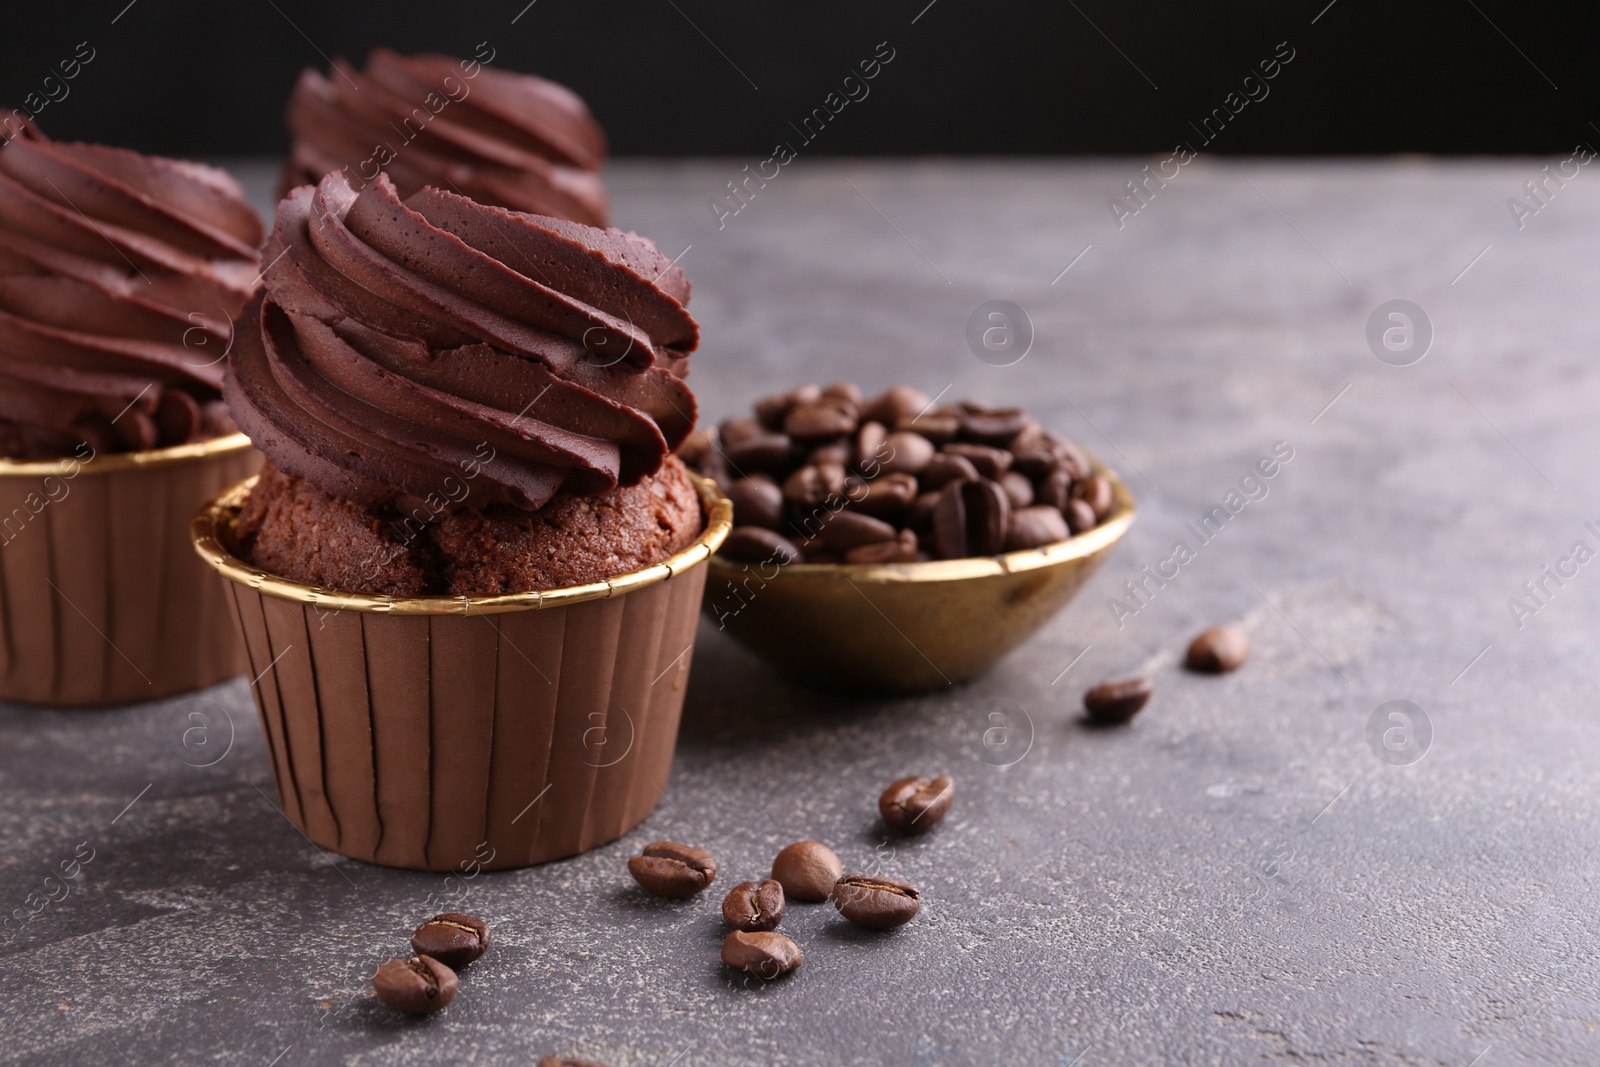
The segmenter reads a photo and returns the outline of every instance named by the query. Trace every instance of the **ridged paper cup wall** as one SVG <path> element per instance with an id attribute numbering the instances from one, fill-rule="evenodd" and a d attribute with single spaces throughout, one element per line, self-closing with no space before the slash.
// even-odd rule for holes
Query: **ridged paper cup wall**
<path id="1" fill-rule="evenodd" d="M 254 479 L 235 486 L 206 507 L 192 525 L 195 550 L 223 577 L 249 652 L 253 687 L 285 814 L 316 844 L 349 857 L 389 866 L 433 870 L 519 867 L 578 854 L 610 842 L 642 822 L 664 794 L 674 753 L 706 572 L 705 562 L 727 536 L 732 506 L 708 481 L 695 477 L 707 523 L 695 544 L 659 565 L 590 585 L 504 596 L 406 598 L 335 593 L 272 576 L 242 563 L 233 552 L 233 525 Z"/>
<path id="2" fill-rule="evenodd" d="M 262 459 L 244 435 L 237 434 L 209 441 L 134 453 L 83 455 L 45 461 L 0 461 L 0 700 L 62 706 L 112 705 L 166 697 L 214 684 L 245 670 L 244 650 L 231 622 L 232 604 L 204 566 L 196 561 L 185 533 L 196 508 L 223 489 L 258 470 Z"/>

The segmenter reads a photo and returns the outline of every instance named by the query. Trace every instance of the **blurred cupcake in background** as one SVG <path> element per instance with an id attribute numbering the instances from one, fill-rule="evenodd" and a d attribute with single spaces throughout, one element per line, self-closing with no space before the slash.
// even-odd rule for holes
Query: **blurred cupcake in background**
<path id="1" fill-rule="evenodd" d="M 211 167 L 96 145 L 53 142 L 30 124 L 0 149 L 0 464 L 0 699 L 57 704 L 105 704 L 160 697 L 213 683 L 241 670 L 244 662 L 219 591 L 193 558 L 184 537 L 188 517 L 203 500 L 257 467 L 260 459 L 231 421 L 219 393 L 234 322 L 259 284 L 261 223 L 233 178 Z"/>
<path id="2" fill-rule="evenodd" d="M 303 71 L 290 100 L 286 118 L 294 139 L 279 194 L 339 171 L 359 190 L 385 172 L 404 199 L 426 186 L 444 188 L 481 203 L 605 227 L 609 208 L 598 172 L 607 154 L 606 137 L 579 96 L 562 85 L 538 77 L 493 69 L 494 49 L 482 45 L 472 59 L 432 55 L 404 56 L 383 48 L 372 51 L 362 71 L 336 58 L 329 76 L 311 68 Z"/>

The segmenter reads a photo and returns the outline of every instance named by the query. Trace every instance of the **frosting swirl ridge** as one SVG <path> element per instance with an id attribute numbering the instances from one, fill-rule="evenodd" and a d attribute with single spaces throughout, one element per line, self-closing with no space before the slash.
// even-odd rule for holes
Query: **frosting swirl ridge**
<path id="1" fill-rule="evenodd" d="M 441 55 L 404 56 L 382 47 L 371 52 L 363 71 L 338 58 L 327 76 L 312 68 L 302 71 L 286 113 L 294 141 L 280 192 L 319 181 L 323 175 L 341 169 L 358 188 L 384 171 L 406 197 L 429 185 L 451 189 L 480 203 L 605 226 L 608 206 L 598 172 L 607 154 L 606 137 L 579 96 L 556 82 L 488 67 L 494 52 L 464 61 Z"/>
<path id="2" fill-rule="evenodd" d="M 138 450 L 177 444 L 233 430 L 218 394 L 234 322 L 257 286 L 262 225 L 234 179 L 216 168 L 96 145 L 52 142 L 31 123 L 0 149 L 0 455 L 35 458 L 66 454 L 85 442 L 98 451 Z"/>
<path id="3" fill-rule="evenodd" d="M 238 423 L 281 469 L 367 507 L 393 504 L 425 522 L 462 507 L 506 504 L 535 511 L 559 492 L 585 495 L 633 484 L 654 473 L 695 424 L 695 400 L 682 378 L 699 330 L 685 309 L 690 290 L 682 271 L 643 237 L 484 205 L 429 187 L 403 200 L 386 174 L 359 190 L 337 171 L 284 199 L 265 249 L 266 284 L 230 357 L 225 395 Z"/>

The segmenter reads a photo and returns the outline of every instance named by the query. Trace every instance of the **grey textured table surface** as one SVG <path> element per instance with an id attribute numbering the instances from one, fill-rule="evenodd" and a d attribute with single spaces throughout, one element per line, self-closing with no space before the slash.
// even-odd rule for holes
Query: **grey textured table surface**
<path id="1" fill-rule="evenodd" d="M 783 383 L 847 378 L 1024 404 L 1119 467 L 1140 499 L 1136 526 L 1083 595 L 1032 641 L 977 683 L 918 699 L 870 702 L 791 688 L 703 623 L 672 786 L 655 816 L 624 840 L 573 861 L 468 880 L 458 907 L 489 919 L 497 939 L 447 1013 L 423 1022 L 396 1017 L 369 997 L 369 974 L 455 884 L 322 856 L 282 818 L 244 680 L 184 700 L 97 713 L 4 709 L 0 724 L 0 904 L 17 908 L 74 849 L 94 849 L 71 888 L 0 948 L 0 1059 L 32 1063 L 521 1063 L 555 1051 L 619 1064 L 1544 1064 L 1600 1061 L 1594 886 L 1600 565 L 1560 564 L 1579 540 L 1600 548 L 1594 409 L 1600 405 L 1592 295 L 1600 284 L 1600 180 L 1581 173 L 1518 231 L 1507 205 L 1544 161 L 1191 165 L 1119 229 L 1107 204 L 1144 163 L 792 164 L 719 230 L 708 204 L 743 160 L 613 166 L 616 219 L 684 258 L 705 337 L 691 380 L 712 419 Z M 804 945 L 806 965 L 784 982 L 748 989 L 718 964 L 720 892 L 686 904 L 643 897 L 625 875 L 624 858 L 659 836 L 705 844 L 722 862 L 719 887 L 763 873 L 779 845 L 809 835 L 925 889 L 924 914 L 887 938 L 851 929 L 826 908 L 796 906 L 783 928 Z M 953 772 L 960 796 L 948 822 L 923 840 L 886 842 L 874 812 L 875 793 L 903 772 Z M 1037 331 L 1027 358 L 1003 369 L 978 361 L 963 340 L 968 314 L 990 298 L 1019 303 Z M 1417 302 L 1437 334 L 1425 359 L 1404 368 L 1380 363 L 1366 341 L 1368 315 L 1391 298 Z M 1086 731 L 1076 709 L 1087 684 L 1150 670 L 1158 694 L 1130 729 Z M 1256 650 L 1247 668 L 1221 680 L 1183 675 L 1175 661 L 1193 631 L 1231 619 L 1250 629 Z M 1206 545 L 1184 530 L 1281 441 L 1294 458 Z M 1186 538 L 1196 557 L 1118 628 L 1106 600 Z M 1369 741 L 1369 719 L 1389 700 L 1414 701 L 1415 763 Z M 1008 708 L 1026 754 L 1010 765 L 983 742 L 992 711 Z M 1578 572 L 1533 601 L 1521 589 L 1547 566 Z"/>

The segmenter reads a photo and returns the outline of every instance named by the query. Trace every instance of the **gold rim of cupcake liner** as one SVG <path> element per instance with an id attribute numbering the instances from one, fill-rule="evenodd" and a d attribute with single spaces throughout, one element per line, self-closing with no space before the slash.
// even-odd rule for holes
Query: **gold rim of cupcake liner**
<path id="1" fill-rule="evenodd" d="M 1136 509 L 1132 494 L 1118 476 L 1091 456 L 1091 470 L 1112 483 L 1114 507 L 1106 519 L 1094 528 L 1066 539 L 1036 548 L 1020 550 L 995 556 L 905 563 L 869 564 L 794 563 L 782 566 L 777 577 L 760 576 L 765 580 L 822 581 L 847 580 L 860 583 L 908 583 L 953 581 L 1026 572 L 1093 555 L 1119 540 L 1132 524 Z M 722 575 L 742 570 L 751 563 L 719 557 L 712 559 L 711 566 Z"/>
<path id="2" fill-rule="evenodd" d="M 0 459 L 0 476 L 65 476 L 64 464 L 78 463 L 78 470 L 72 477 L 87 474 L 103 474 L 132 469 L 145 470 L 242 451 L 254 446 L 244 433 L 235 433 L 202 441 L 156 449 L 122 453 L 98 453 L 87 459 L 71 455 L 45 460 L 20 460 Z"/>
<path id="3" fill-rule="evenodd" d="M 658 564 L 598 582 L 555 589 L 484 597 L 451 596 L 407 597 L 339 592 L 289 580 L 250 566 L 235 556 L 222 537 L 223 531 L 231 531 L 245 500 L 259 478 L 253 476 L 229 488 L 204 506 L 191 525 L 191 537 L 197 554 L 225 578 L 276 598 L 313 605 L 327 611 L 352 611 L 394 615 L 486 614 L 552 608 L 620 596 L 664 581 L 707 561 L 726 538 L 732 526 L 732 504 L 708 479 L 689 471 L 706 515 L 706 527 L 690 546 Z"/>

